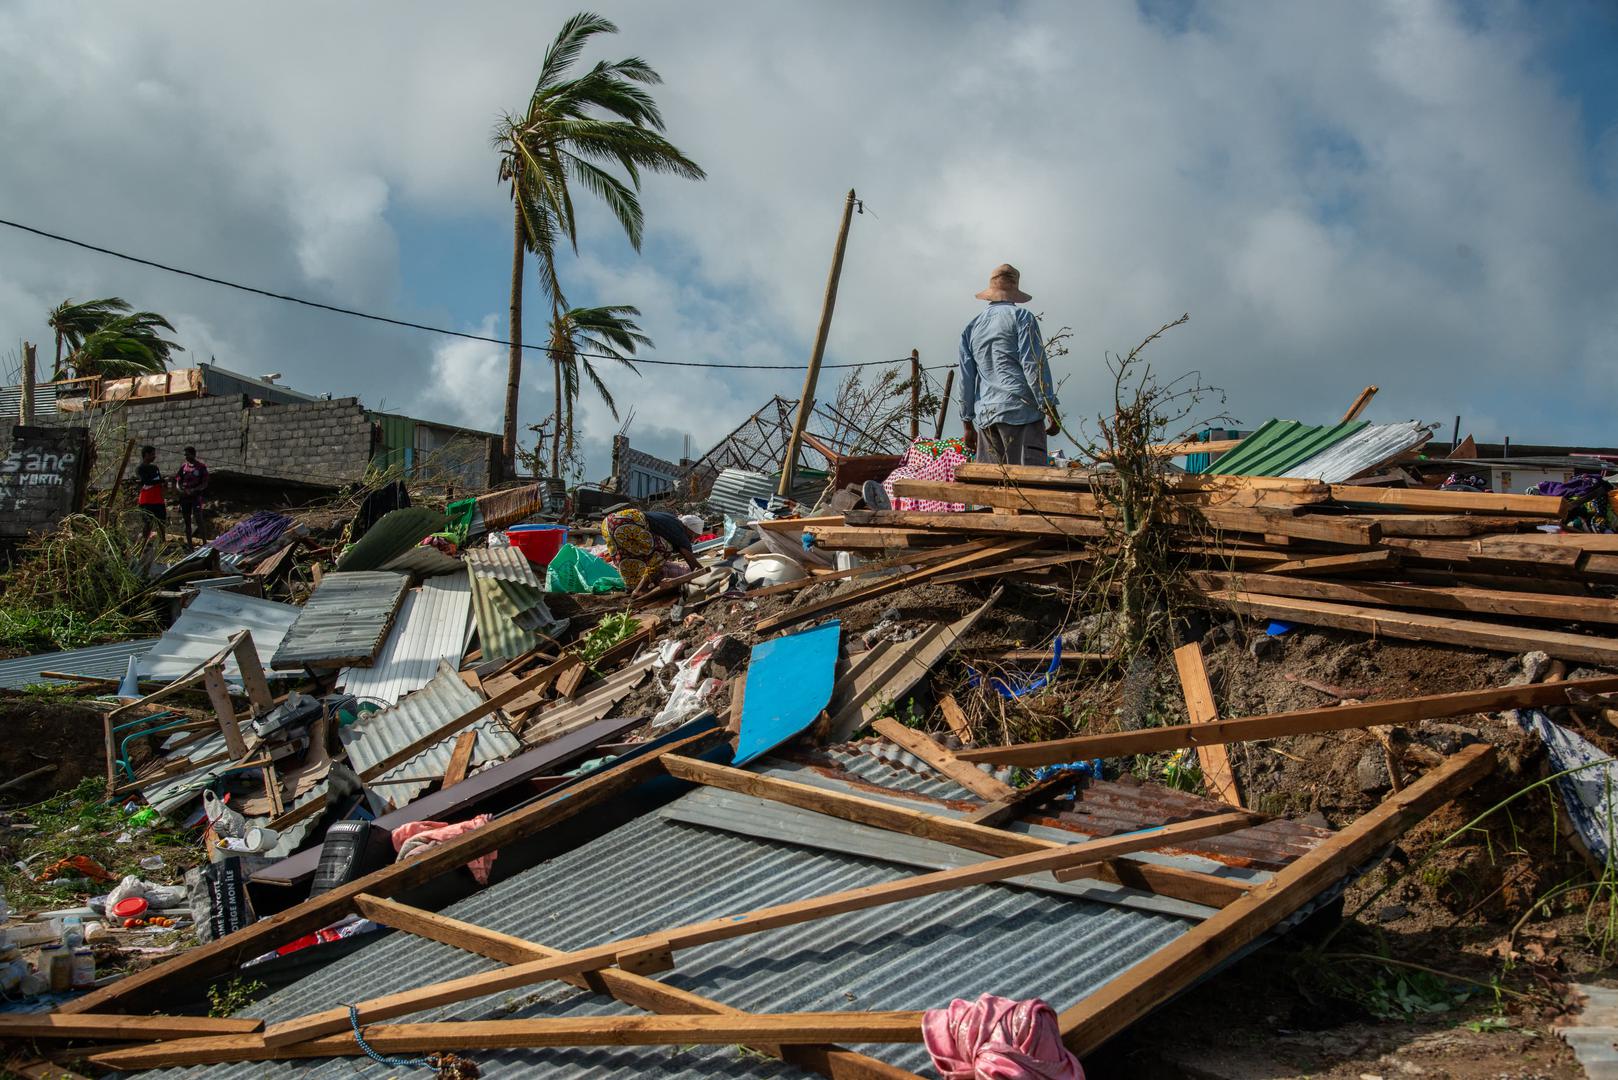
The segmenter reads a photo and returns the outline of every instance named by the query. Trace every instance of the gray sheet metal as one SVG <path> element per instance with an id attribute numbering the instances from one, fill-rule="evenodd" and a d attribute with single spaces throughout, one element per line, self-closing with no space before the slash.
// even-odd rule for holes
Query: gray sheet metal
<path id="1" fill-rule="evenodd" d="M 1339 483 L 1372 471 L 1378 466 L 1425 442 L 1431 432 L 1430 427 L 1419 420 L 1402 423 L 1368 426 L 1312 456 L 1281 474 L 1286 477 L 1318 480 L 1329 483 Z"/>
<path id="2" fill-rule="evenodd" d="M 537 641 L 536 635 L 518 624 L 519 610 L 507 595 L 505 587 L 522 588 L 526 587 L 497 579 L 469 575 L 471 579 L 473 606 L 482 654 L 485 659 L 512 659 L 533 649 Z"/>
<path id="3" fill-rule="evenodd" d="M 1179 937 L 1190 924 L 1182 919 L 1004 886 L 978 886 L 682 950 L 677 970 L 658 977 L 670 984 L 754 1011 L 932 1008 L 985 991 L 1017 999 L 1039 996 L 1063 1008 Z M 446 915 L 561 949 L 572 949 L 752 908 L 895 880 L 912 871 L 879 862 L 684 825 L 648 813 L 613 832 L 448 907 Z M 255 1003 L 247 1011 L 272 1023 L 352 1000 L 358 987 L 373 996 L 496 967 L 489 961 L 405 934 L 394 933 Z M 520 1051 L 484 1051 L 474 1055 L 485 1078 L 732 1077 L 800 1077 L 810 1074 L 732 1047 L 607 1047 Z M 553 983 L 444 1007 L 419 1020 L 627 1014 L 635 1011 L 602 997 Z M 141 1074 L 215 1079 L 387 1077 L 390 1071 L 353 1058 L 326 1062 L 259 1062 Z M 873 1056 L 917 1072 L 930 1068 L 923 1046 L 859 1047 Z"/>
<path id="4" fill-rule="evenodd" d="M 430 545 L 417 545 L 383 565 L 382 570 L 408 574 L 413 573 L 425 578 L 460 572 L 464 566 L 461 560 Z"/>
<path id="5" fill-rule="evenodd" d="M 468 549 L 464 554 L 465 563 L 474 576 L 520 583 L 542 591 L 544 587 L 544 582 L 527 558 L 513 546 Z"/>
<path id="6" fill-rule="evenodd" d="M 223 648 L 235 632 L 245 629 L 251 632 L 255 648 L 269 678 L 281 677 L 271 670 L 271 660 L 300 611 L 294 606 L 215 589 L 201 591 L 141 661 L 139 670 L 141 679 L 170 682 L 185 675 Z M 239 675 L 233 658 L 225 666 L 226 679 L 239 686 Z"/>
<path id="7" fill-rule="evenodd" d="M 158 638 L 145 638 L 132 641 L 106 644 L 71 650 L 43 653 L 0 661 L 0 688 L 18 689 L 37 684 L 62 685 L 42 676 L 41 672 L 47 670 L 101 678 L 122 678 L 126 672 L 129 658 L 142 658 L 154 647 Z"/>
<path id="8" fill-rule="evenodd" d="M 750 500 L 755 497 L 768 501 L 775 493 L 778 482 L 765 474 L 736 468 L 727 468 L 721 472 L 714 482 L 707 501 L 710 507 L 725 514 L 738 521 L 746 520 L 750 515 Z"/>
<path id="9" fill-rule="evenodd" d="M 392 628 L 371 668 L 347 667 L 340 672 L 339 683 L 349 694 L 386 705 L 395 705 L 406 695 L 427 685 L 438 671 L 441 660 L 458 669 L 468 637 L 471 608 L 471 584 L 464 574 L 433 577 L 406 594 Z"/>
<path id="10" fill-rule="evenodd" d="M 480 705 L 483 699 L 466 685 L 454 668 L 442 663 L 429 685 L 408 696 L 396 707 L 366 714 L 357 723 L 340 729 L 340 738 L 355 771 L 362 774 L 373 765 Z M 488 716 L 469 726 L 479 732 L 472 759 L 473 771 L 507 759 L 523 748 L 521 742 L 494 716 Z M 376 779 L 442 776 L 458 734 L 449 735 Z M 386 800 L 397 806 L 404 806 L 422 793 L 429 785 L 425 782 L 379 785 L 374 791 L 377 801 Z"/>
<path id="11" fill-rule="evenodd" d="M 345 661 L 360 667 L 371 667 L 382 647 L 410 580 L 407 576 L 386 571 L 353 571 L 328 573 L 313 591 L 274 655 L 272 665 L 278 670 L 295 670 L 304 666 L 333 667 Z"/>

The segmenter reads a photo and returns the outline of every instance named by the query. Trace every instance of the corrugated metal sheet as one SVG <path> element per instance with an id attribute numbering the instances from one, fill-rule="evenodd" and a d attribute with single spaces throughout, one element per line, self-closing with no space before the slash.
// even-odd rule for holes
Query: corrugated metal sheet
<path id="1" fill-rule="evenodd" d="M 1431 427 L 1419 421 L 1409 421 L 1404 423 L 1368 426 L 1280 474 L 1287 477 L 1318 480 L 1329 483 L 1339 483 L 1373 471 L 1382 464 L 1424 443 L 1431 435 Z"/>
<path id="2" fill-rule="evenodd" d="M 223 648 L 235 632 L 245 629 L 251 632 L 255 648 L 269 678 L 281 677 L 271 670 L 270 661 L 301 610 L 293 606 L 220 590 L 206 590 L 199 593 L 140 663 L 140 678 L 169 682 L 184 676 Z M 239 686 L 239 675 L 233 658 L 225 667 L 226 678 Z"/>
<path id="3" fill-rule="evenodd" d="M 404 575 L 385 571 L 353 571 L 328 573 L 314 589 L 274 655 L 273 667 L 284 670 L 310 666 L 333 667 L 345 663 L 355 666 L 370 666 L 377 656 L 392 625 L 410 579 Z"/>
<path id="4" fill-rule="evenodd" d="M 1208 468 L 1209 474 L 1249 476 L 1279 476 L 1314 455 L 1333 446 L 1367 426 L 1365 420 L 1327 426 L 1304 425 L 1297 421 L 1272 419 L 1243 441 L 1240 446 L 1215 460 Z"/>
<path id="5" fill-rule="evenodd" d="M 478 629 L 480 648 L 485 659 L 511 659 L 530 651 L 538 641 L 535 634 L 518 623 L 521 610 L 508 594 L 508 590 L 527 588 L 516 583 L 474 576 L 469 573 L 472 591 L 472 605 Z"/>
<path id="6" fill-rule="evenodd" d="M 356 723 L 340 729 L 340 737 L 355 771 L 362 774 L 371 766 L 480 705 L 483 699 L 466 685 L 454 669 L 445 663 L 426 687 L 410 695 L 393 708 L 363 715 Z M 508 759 L 520 750 L 523 744 L 492 714 L 469 726 L 479 732 L 472 760 L 474 770 Z M 447 767 L 458 733 L 444 738 L 376 779 L 441 776 Z M 400 807 L 415 799 L 428 787 L 428 781 L 405 784 L 387 784 L 376 789 L 376 794 Z"/>
<path id="7" fill-rule="evenodd" d="M 464 554 L 464 561 L 473 576 L 514 582 L 543 590 L 544 582 L 535 571 L 532 564 L 517 548 L 506 546 L 469 549 Z"/>
<path id="8" fill-rule="evenodd" d="M 340 672 L 339 685 L 358 698 L 393 705 L 408 694 L 429 684 L 443 660 L 458 669 L 468 637 L 471 608 L 471 583 L 465 575 L 435 577 L 407 593 L 388 637 L 372 668 L 349 667 Z"/>
<path id="9" fill-rule="evenodd" d="M 406 574 L 415 573 L 423 577 L 430 577 L 460 572 L 465 567 L 461 560 L 431 545 L 417 545 L 384 564 L 382 570 Z"/>
<path id="10" fill-rule="evenodd" d="M 758 1011 L 931 1008 L 986 991 L 1018 999 L 1039 996 L 1063 1008 L 1180 936 L 1190 924 L 1181 919 L 1003 886 L 977 886 L 681 951 L 679 967 L 659 979 L 717 1000 Z M 879 862 L 679 824 L 649 813 L 590 843 L 474 894 L 444 911 L 452 917 L 564 950 L 752 908 L 895 880 L 913 871 Z M 607 1047 L 477 1053 L 476 1060 L 485 1078 L 802 1077 L 805 1072 L 730 1047 Z M 254 1004 L 249 1011 L 273 1023 L 352 1000 L 356 987 L 383 994 L 496 967 L 491 962 L 404 934 L 395 933 Z M 605 998 L 553 983 L 446 1007 L 420 1019 L 437 1019 L 626 1014 L 634 1010 Z M 358 1059 L 322 1062 L 263 1062 L 142 1074 L 153 1076 L 243 1080 L 391 1075 Z M 930 1068 L 923 1046 L 864 1047 L 869 1054 L 913 1071 Z"/>
<path id="11" fill-rule="evenodd" d="M 77 649 L 45 653 L 0 661 L 0 688 L 18 689 L 37 684 L 56 684 L 39 674 L 47 670 L 101 678 L 122 678 L 126 672 L 128 660 L 146 655 L 158 641 L 155 637 L 126 642 L 120 642 Z"/>
<path id="12" fill-rule="evenodd" d="M 750 515 L 752 498 L 758 498 L 767 501 L 774 496 L 778 481 L 764 474 L 736 468 L 727 468 L 716 477 L 707 500 L 709 506 L 739 521 L 744 520 Z"/>
<path id="13" fill-rule="evenodd" d="M 33 412 L 35 417 L 54 416 L 57 412 L 57 386 L 51 383 L 37 383 L 34 388 Z M 0 417 L 11 418 L 20 417 L 22 390 L 21 384 L 0 386 Z"/>

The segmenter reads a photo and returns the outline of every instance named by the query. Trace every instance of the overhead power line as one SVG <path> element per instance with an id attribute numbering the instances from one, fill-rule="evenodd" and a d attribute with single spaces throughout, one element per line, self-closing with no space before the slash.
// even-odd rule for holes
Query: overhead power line
<path id="1" fill-rule="evenodd" d="M 507 339 L 444 328 L 346 308 L 243 284 L 180 268 L 99 246 L 0 217 L 0 224 L 27 233 L 136 264 L 243 292 L 341 315 L 429 333 L 509 347 L 513 344 Z M 754 364 L 690 361 L 634 357 L 632 364 L 694 368 L 754 370 L 805 370 L 808 364 Z M 822 365 L 828 369 L 847 369 L 908 363 L 908 357 L 894 359 Z M 549 354 L 555 352 L 549 346 L 524 343 L 522 349 Z M 577 351 L 576 356 L 613 360 L 623 359 L 607 354 Z"/>

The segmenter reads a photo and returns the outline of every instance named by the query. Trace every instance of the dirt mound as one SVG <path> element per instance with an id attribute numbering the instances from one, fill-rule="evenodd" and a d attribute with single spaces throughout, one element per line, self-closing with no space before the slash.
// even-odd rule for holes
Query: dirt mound
<path id="1" fill-rule="evenodd" d="M 103 745 L 103 713 L 81 703 L 0 690 L 0 782 L 18 778 L 47 766 L 55 767 L 0 792 L 0 801 L 14 805 L 34 803 L 75 787 L 85 778 L 105 776 Z"/>

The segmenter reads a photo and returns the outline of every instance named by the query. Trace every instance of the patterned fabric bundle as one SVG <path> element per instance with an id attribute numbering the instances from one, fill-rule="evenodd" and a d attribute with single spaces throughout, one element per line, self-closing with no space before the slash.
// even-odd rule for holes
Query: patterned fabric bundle
<path id="1" fill-rule="evenodd" d="M 916 440 L 907 450 L 905 462 L 882 482 L 895 510 L 911 511 L 959 512 L 965 509 L 965 504 L 935 500 L 894 497 L 893 482 L 899 479 L 916 479 L 943 482 L 953 482 L 960 465 L 970 462 L 972 458 L 958 437 L 940 440 Z"/>
<path id="2" fill-rule="evenodd" d="M 608 558 L 616 564 L 627 588 L 633 591 L 649 576 L 661 576 L 664 561 L 674 552 L 672 546 L 650 529 L 644 513 L 637 509 L 626 509 L 608 515 L 603 523 L 608 551 Z"/>

